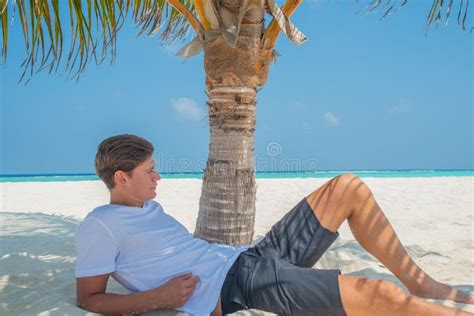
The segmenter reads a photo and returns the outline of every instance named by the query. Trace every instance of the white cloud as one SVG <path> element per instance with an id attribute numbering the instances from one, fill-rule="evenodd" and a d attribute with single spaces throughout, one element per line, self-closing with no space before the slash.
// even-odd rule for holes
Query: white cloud
<path id="1" fill-rule="evenodd" d="M 313 125 L 306 121 L 303 121 L 303 130 L 312 130 L 313 127 L 311 126 Z"/>
<path id="2" fill-rule="evenodd" d="M 408 113 L 413 112 L 413 108 L 409 101 L 404 99 L 400 99 L 399 103 L 396 105 L 390 108 L 389 111 L 391 113 Z"/>
<path id="3" fill-rule="evenodd" d="M 334 126 L 339 125 L 341 118 L 337 117 L 332 113 L 331 112 L 327 112 L 324 114 L 324 118 L 327 123 Z"/>
<path id="4" fill-rule="evenodd" d="M 182 117 L 189 120 L 197 121 L 201 120 L 204 116 L 202 109 L 198 107 L 197 103 L 192 99 L 184 97 L 181 97 L 177 99 L 171 99 L 170 103 L 177 113 Z"/>

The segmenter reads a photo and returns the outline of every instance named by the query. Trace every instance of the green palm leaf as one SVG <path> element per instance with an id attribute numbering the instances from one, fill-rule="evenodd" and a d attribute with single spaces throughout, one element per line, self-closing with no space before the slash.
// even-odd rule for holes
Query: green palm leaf
<path id="1" fill-rule="evenodd" d="M 113 62 L 116 55 L 116 47 L 117 33 L 129 16 L 139 29 L 138 34 L 154 35 L 161 29 L 161 39 L 170 42 L 174 41 L 179 38 L 184 38 L 189 27 L 186 19 L 165 0 L 69 0 L 65 1 L 53 0 L 16 0 L 12 1 L 0 0 L 2 39 L 2 56 L 6 61 L 8 46 L 9 14 L 18 12 L 18 19 L 22 28 L 26 52 L 26 58 L 22 65 L 23 71 L 20 81 L 28 74 L 28 79 L 37 71 L 47 69 L 51 72 L 58 70 L 63 57 L 67 56 L 64 67 L 64 72 L 68 74 L 68 78 L 78 78 L 92 58 L 97 65 L 109 58 Z M 457 18 L 457 22 L 464 31 L 469 8 L 470 0 L 450 0 L 446 6 L 444 0 L 434 0 L 426 20 L 427 29 L 433 24 L 438 25 L 444 15 L 447 24 L 454 6 L 459 4 Z M 384 13 L 382 18 L 394 13 L 407 4 L 408 0 L 369 0 L 365 10 L 369 11 L 380 10 Z M 67 22 L 64 14 L 67 7 L 69 13 L 70 39 L 70 46 L 68 54 L 63 55 L 64 33 Z M 187 9 L 194 12 L 193 0 L 181 0 Z"/>
<path id="2" fill-rule="evenodd" d="M 26 77 L 30 78 L 37 71 L 46 69 L 50 72 L 57 71 L 62 60 L 65 29 L 69 23 L 70 46 L 64 66 L 64 72 L 71 78 L 78 78 L 92 58 L 98 65 L 108 58 L 113 62 L 116 55 L 116 47 L 117 33 L 130 15 L 139 30 L 139 34 L 146 32 L 150 35 L 154 35 L 163 26 L 161 39 L 170 42 L 184 37 L 189 26 L 182 16 L 164 0 L 117 0 L 70 0 L 66 1 L 50 0 L 18 0 L 14 1 L 0 0 L 2 39 L 2 56 L 6 61 L 8 46 L 9 12 L 13 10 L 13 17 L 18 10 L 18 19 L 22 29 L 27 57 L 22 64 L 23 72 L 20 82 Z M 184 3 L 189 10 L 193 10 L 193 2 L 189 0 Z M 69 19 L 65 19 L 65 12 L 69 12 Z"/>
<path id="3" fill-rule="evenodd" d="M 445 18 L 445 24 L 447 25 L 449 21 L 450 15 L 454 5 L 459 3 L 457 22 L 464 32 L 467 30 L 465 25 L 468 13 L 470 0 L 459 0 L 454 4 L 454 0 L 449 0 L 449 4 L 444 8 L 445 0 L 434 0 L 426 20 L 426 32 L 433 23 L 437 26 L 442 19 L 443 15 Z M 372 11 L 379 10 L 384 11 L 383 17 L 393 14 L 408 3 L 408 0 L 388 0 L 384 1 L 380 0 L 372 0 L 366 8 L 366 11 Z M 473 29 L 471 26 L 470 33 Z"/>

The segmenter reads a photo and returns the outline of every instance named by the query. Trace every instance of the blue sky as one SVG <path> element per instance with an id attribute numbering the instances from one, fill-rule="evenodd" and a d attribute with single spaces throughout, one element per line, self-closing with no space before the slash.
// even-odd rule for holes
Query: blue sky
<path id="1" fill-rule="evenodd" d="M 364 1 L 313 1 L 304 2 L 291 20 L 310 38 L 303 46 L 297 47 L 281 36 L 276 48 L 281 55 L 271 69 L 269 80 L 258 95 L 255 151 L 258 170 L 288 169 L 284 161 L 297 162 L 291 168 L 320 170 L 466 169 L 473 169 L 473 66 L 472 35 L 461 31 L 452 18 L 447 28 L 432 29 L 425 37 L 424 22 L 432 1 L 411 1 L 397 14 L 379 21 L 380 14 L 355 14 L 363 7 Z M 1 155 L 0 174 L 92 173 L 96 145 L 106 137 L 121 133 L 132 133 L 148 138 L 157 148 L 156 157 L 161 171 L 201 171 L 207 158 L 209 138 L 202 54 L 185 62 L 173 54 L 186 43 L 180 41 L 173 47 L 163 46 L 158 37 L 135 37 L 137 30 L 131 25 L 125 25 L 119 36 L 117 57 L 114 64 L 89 65 L 79 81 L 66 81 L 64 76 L 39 73 L 25 86 L 17 83 L 21 72 L 20 65 L 25 55 L 21 32 L 16 20 L 11 30 L 7 64 L 1 68 Z"/>

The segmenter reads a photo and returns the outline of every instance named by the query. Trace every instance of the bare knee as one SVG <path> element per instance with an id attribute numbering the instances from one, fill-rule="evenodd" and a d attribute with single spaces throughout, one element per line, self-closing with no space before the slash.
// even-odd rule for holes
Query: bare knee
<path id="1" fill-rule="evenodd" d="M 391 282 L 384 280 L 377 280 L 364 278 L 343 276 L 340 280 L 341 290 L 341 296 L 343 300 L 343 304 L 348 314 L 354 313 L 357 314 L 364 311 L 369 311 L 376 312 L 376 314 L 382 314 L 389 311 L 403 311 L 411 299 L 411 296 L 407 294 L 400 288 Z"/>
<path id="2" fill-rule="evenodd" d="M 358 176 L 357 176 L 351 173 L 345 173 L 333 178 L 332 182 L 333 182 L 335 186 L 343 188 L 349 188 L 354 190 L 355 189 L 365 184 L 364 183 Z"/>
<path id="3" fill-rule="evenodd" d="M 371 191 L 364 181 L 357 176 L 351 173 L 345 173 L 333 179 L 335 187 L 345 193 L 343 195 L 349 196 L 352 200 L 356 199 L 365 200 L 371 196 Z"/>
<path id="4" fill-rule="evenodd" d="M 379 298 L 381 302 L 385 302 L 393 307 L 402 308 L 409 298 L 410 295 L 406 294 L 401 288 L 390 282 L 385 280 L 374 280 L 376 284 L 375 287 L 376 294 Z"/>
<path id="5" fill-rule="evenodd" d="M 358 176 L 352 173 L 344 173 L 336 177 L 335 178 L 335 179 L 339 179 L 339 181 L 343 181 L 349 183 L 359 178 Z"/>
<path id="6" fill-rule="evenodd" d="M 404 314 L 401 312 L 405 310 L 410 301 L 410 295 L 406 294 L 401 288 L 390 282 L 385 280 L 371 280 L 372 285 L 369 291 L 374 298 L 372 304 L 374 305 L 374 309 L 380 312 L 385 313 L 385 312 L 389 313 Z"/>
<path id="7" fill-rule="evenodd" d="M 321 224 L 328 229 L 332 231 L 336 231 L 344 220 L 350 217 L 356 208 L 360 208 L 367 199 L 362 198 L 365 185 L 360 178 L 350 173 L 346 173 L 332 179 L 317 189 L 306 198 L 308 202 Z"/>
<path id="8" fill-rule="evenodd" d="M 357 200 L 361 199 L 366 186 L 364 182 L 360 178 L 355 175 L 351 173 L 345 173 L 336 177 L 331 180 L 330 185 L 332 187 L 333 191 L 340 201 L 346 201 L 354 204 Z"/>

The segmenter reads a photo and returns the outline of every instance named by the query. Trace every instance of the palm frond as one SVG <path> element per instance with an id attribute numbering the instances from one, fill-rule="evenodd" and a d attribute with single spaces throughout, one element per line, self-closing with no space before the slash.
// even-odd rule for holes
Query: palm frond
<path id="1" fill-rule="evenodd" d="M 449 3 L 444 7 L 446 0 L 433 0 L 430 10 L 426 19 L 426 32 L 434 23 L 437 27 L 444 17 L 445 21 L 445 25 L 447 25 L 454 5 L 455 5 L 454 0 L 449 0 Z M 380 11 L 384 12 L 381 19 L 396 12 L 408 3 L 408 0 L 372 0 L 367 5 L 363 11 L 367 12 L 372 11 Z M 465 23 L 467 19 L 470 0 L 458 0 L 459 6 L 458 11 L 457 22 L 464 32 L 467 30 Z M 471 27 L 470 32 L 474 29 Z"/>
<path id="2" fill-rule="evenodd" d="M 2 54 L 6 59 L 7 53 L 8 31 L 8 4 L 6 0 L 0 0 L 0 7 L 2 34 L 3 41 L 2 50 Z"/>
<path id="3" fill-rule="evenodd" d="M 36 72 L 46 69 L 50 72 L 58 70 L 62 63 L 64 72 L 71 78 L 78 78 L 92 59 L 97 64 L 103 63 L 108 57 L 112 63 L 116 55 L 117 33 L 129 16 L 139 29 L 138 34 L 154 35 L 161 29 L 161 40 L 172 42 L 179 38 L 184 38 L 189 26 L 185 18 L 165 0 L 69 0 L 65 1 L 53 0 L 16 0 L 12 1 L 0 0 L 2 39 L 2 57 L 6 62 L 8 47 L 9 20 L 14 18 L 17 11 L 19 23 L 22 28 L 26 52 L 26 57 L 22 65 L 23 71 L 20 81 L 30 77 Z M 65 34 L 70 35 L 70 47 L 68 53 L 63 54 L 65 39 Z M 184 0 L 183 4 L 188 10 L 193 11 L 193 0 Z M 10 12 L 14 12 L 10 18 Z"/>

